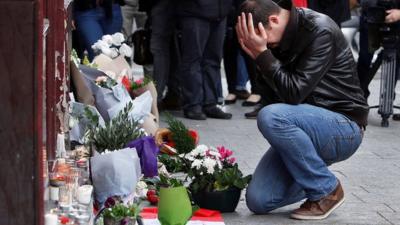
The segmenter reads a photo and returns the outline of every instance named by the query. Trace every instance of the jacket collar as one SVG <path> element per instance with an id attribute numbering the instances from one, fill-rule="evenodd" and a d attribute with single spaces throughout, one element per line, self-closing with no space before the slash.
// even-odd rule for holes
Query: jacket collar
<path id="1" fill-rule="evenodd" d="M 293 43 L 296 38 L 299 24 L 299 13 L 297 9 L 293 6 L 290 11 L 290 15 L 289 20 L 281 40 L 279 44 L 279 51 L 284 52 L 289 51 Z"/>

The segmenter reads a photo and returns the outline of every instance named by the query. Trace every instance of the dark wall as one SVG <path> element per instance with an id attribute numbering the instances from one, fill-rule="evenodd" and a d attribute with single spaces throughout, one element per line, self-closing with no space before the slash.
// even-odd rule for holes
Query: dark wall
<path id="1" fill-rule="evenodd" d="M 37 54 L 38 44 L 37 24 L 38 18 L 38 13 L 35 9 L 35 1 L 6 1 L 0 0 L 0 26 L 1 30 L 0 41 L 0 166 L 0 225 L 28 225 L 37 224 L 42 221 L 38 216 L 41 195 L 39 189 L 40 178 L 37 174 L 41 172 L 38 166 L 40 155 L 38 150 L 40 134 L 36 131 L 40 126 L 38 122 L 42 119 L 37 115 L 40 104 L 38 94 L 38 62 L 40 55 Z"/>

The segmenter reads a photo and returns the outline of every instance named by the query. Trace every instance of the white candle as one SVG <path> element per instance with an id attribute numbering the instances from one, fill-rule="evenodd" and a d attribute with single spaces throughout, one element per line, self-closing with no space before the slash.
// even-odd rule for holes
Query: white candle
<path id="1" fill-rule="evenodd" d="M 58 216 L 55 214 L 54 214 L 48 213 L 50 214 L 46 214 L 45 217 L 45 225 L 58 225 Z"/>
<path id="2" fill-rule="evenodd" d="M 78 202 L 82 204 L 88 205 L 90 203 L 92 194 L 93 186 L 91 185 L 84 185 L 80 187 L 79 186 L 77 195 L 78 199 Z"/>
<path id="3" fill-rule="evenodd" d="M 59 187 L 50 186 L 50 199 L 53 201 L 58 201 L 59 199 Z"/>

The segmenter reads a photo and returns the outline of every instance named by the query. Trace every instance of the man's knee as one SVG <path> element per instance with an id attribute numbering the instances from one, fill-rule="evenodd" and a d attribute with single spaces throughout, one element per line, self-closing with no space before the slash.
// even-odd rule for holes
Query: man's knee
<path id="1" fill-rule="evenodd" d="M 286 108 L 291 107 L 286 104 L 279 103 L 277 104 L 272 104 L 265 107 L 258 113 L 257 122 L 258 127 L 261 132 L 265 135 L 267 132 L 271 130 L 270 128 L 278 127 L 287 122 L 286 118 L 283 115 L 287 113 L 288 109 Z"/>

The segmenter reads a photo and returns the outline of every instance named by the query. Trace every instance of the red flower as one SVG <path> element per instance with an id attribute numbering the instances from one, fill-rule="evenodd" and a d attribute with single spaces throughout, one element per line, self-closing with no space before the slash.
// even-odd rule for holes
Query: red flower
<path id="1" fill-rule="evenodd" d="M 131 88 L 131 82 L 128 78 L 127 76 L 123 76 L 122 81 L 122 83 L 129 92 Z"/>

